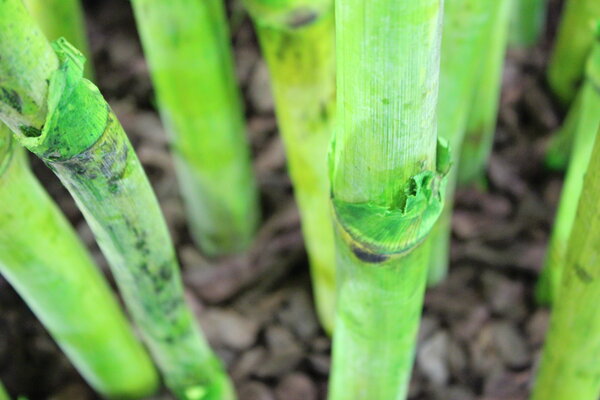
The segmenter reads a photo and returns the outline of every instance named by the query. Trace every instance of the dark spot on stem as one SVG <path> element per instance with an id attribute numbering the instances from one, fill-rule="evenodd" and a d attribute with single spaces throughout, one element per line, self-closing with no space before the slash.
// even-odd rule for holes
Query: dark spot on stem
<path id="1" fill-rule="evenodd" d="M 592 282 L 593 281 L 593 277 L 589 274 L 585 268 L 580 265 L 580 264 L 576 263 L 575 266 L 575 272 L 577 276 L 583 283 L 588 284 Z"/>
<path id="2" fill-rule="evenodd" d="M 370 263 L 381 263 L 387 260 L 388 256 L 384 255 L 380 255 L 368 252 L 365 251 L 357 247 L 353 246 L 352 250 L 356 257 L 360 259 L 362 261 Z"/>
<path id="3" fill-rule="evenodd" d="M 318 15 L 315 11 L 311 10 L 303 9 L 300 9 L 293 11 L 288 20 L 288 24 L 291 28 L 296 29 L 303 27 L 312 23 L 317 19 Z"/>
<path id="4" fill-rule="evenodd" d="M 39 137 L 41 134 L 41 130 L 36 128 L 32 126 L 21 125 L 19 128 L 25 137 Z"/>
<path id="5" fill-rule="evenodd" d="M 18 93 L 13 89 L 6 88 L 4 87 L 0 87 L 0 101 L 1 101 L 8 105 L 19 113 L 22 113 L 22 100 Z"/>

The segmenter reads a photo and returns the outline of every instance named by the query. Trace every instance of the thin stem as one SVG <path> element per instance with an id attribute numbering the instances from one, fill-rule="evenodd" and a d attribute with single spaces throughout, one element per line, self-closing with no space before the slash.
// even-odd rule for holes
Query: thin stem
<path id="1" fill-rule="evenodd" d="M 597 305 L 600 301 L 600 269 L 598 261 L 600 257 L 600 208 L 598 202 L 600 195 L 600 134 L 597 134 L 590 161 L 585 174 L 582 191 L 577 208 L 577 214 L 569 240 L 564 272 L 552 314 L 548 336 L 545 343 L 540 367 L 533 393 L 532 400 L 596 400 L 600 391 L 600 365 L 597 361 L 600 357 L 600 312 Z"/>
<path id="2" fill-rule="evenodd" d="M 468 184 L 483 180 L 487 163 L 492 149 L 494 134 L 496 130 L 496 126 L 502 79 L 502 72 L 506 50 L 510 10 L 514 0 L 503 0 L 496 3 L 491 22 L 484 39 L 485 45 L 482 51 L 483 65 L 480 65 L 481 71 L 476 83 L 475 93 L 472 100 L 467 122 L 465 139 L 461 149 L 460 163 L 458 173 L 458 180 L 460 184 Z"/>
<path id="3" fill-rule="evenodd" d="M 171 138 L 171 148 L 175 157 L 176 168 L 193 236 L 203 251 L 210 255 L 218 255 L 246 250 L 252 242 L 259 217 L 258 195 L 251 166 L 240 94 L 236 86 L 229 35 L 223 0 L 133 0 L 133 4 L 137 23 L 156 89 L 160 112 Z"/>
<path id="4" fill-rule="evenodd" d="M 105 396 L 123 398 L 140 398 L 151 394 L 158 386 L 158 376 L 146 352 L 135 338 L 111 291 L 72 228 L 30 171 L 21 148 L 12 139 L 10 131 L 0 122 L 0 199 L 2 206 L 0 213 L 0 271 L 28 304 L 85 379 L 99 392 Z"/>
<path id="5" fill-rule="evenodd" d="M 562 18 L 548 69 L 548 82 L 559 100 L 565 104 L 569 104 L 574 98 L 579 88 L 584 73 L 585 63 L 594 40 L 594 35 L 600 16 L 600 2 L 596 0 L 566 0 Z"/>
<path id="6" fill-rule="evenodd" d="M 71 193 L 89 224 L 101 249 L 108 260 L 124 300 L 165 379 L 167 384 L 181 399 L 233 399 L 232 389 L 220 363 L 208 347 L 189 308 L 185 303 L 179 267 L 167 228 L 154 194 L 140 163 L 124 131 L 97 88 L 90 82 L 82 77 L 84 60 L 82 55 L 64 40 L 59 39 L 53 46 L 60 65 L 51 75 L 47 99 L 47 114 L 40 135 L 27 136 L 18 131 L 14 131 L 22 144 L 39 157 L 52 169 Z M 4 38 L 6 32 L 17 30 L 32 31 L 34 24 L 25 12 L 18 13 L 19 19 L 4 17 L 7 9 L 22 7 L 20 0 L 4 0 L 0 5 L 0 37 Z M 0 48 L 0 70 L 7 69 L 6 64 L 19 63 L 22 59 L 6 52 L 19 47 L 15 44 L 10 49 Z M 39 43 L 21 42 L 21 52 L 44 47 Z M 28 64 L 11 66 L 24 75 L 28 75 Z M 7 119 L 7 115 L 0 110 L 0 118 Z M 48 45 L 42 36 L 36 39 Z"/>
<path id="7" fill-rule="evenodd" d="M 597 89 L 600 85 L 600 37 L 596 42 L 588 59 L 584 84 L 580 92 L 580 104 L 575 103 L 574 107 L 578 106 L 575 139 L 572 156 L 571 156 L 552 233 L 542 276 L 537 292 L 539 300 L 544 303 L 551 303 L 555 297 L 561 281 L 562 273 L 566 261 L 567 245 L 576 216 L 577 205 L 584 186 L 583 178 L 592 153 L 593 145 L 600 122 L 600 94 Z"/>
<path id="8" fill-rule="evenodd" d="M 484 39 L 498 14 L 499 8 L 505 0 L 446 0 L 444 8 L 444 23 L 442 39 L 438 115 L 438 131 L 440 136 L 449 142 L 454 165 L 460 165 L 460 153 L 467 126 L 468 117 L 476 90 L 477 78 L 481 71 L 481 60 L 488 49 Z M 450 172 L 446 193 L 445 209 L 431 235 L 432 254 L 428 282 L 431 286 L 439 283 L 447 274 L 449 259 L 450 226 L 455 188 L 457 180 L 458 168 L 453 168 Z"/>
<path id="9" fill-rule="evenodd" d="M 294 192 L 302 218 L 302 227 L 309 256 L 316 304 L 321 323 L 328 332 L 332 332 L 335 309 L 335 265 L 334 238 L 329 205 L 329 186 L 327 168 L 327 153 L 333 129 L 335 106 L 335 66 L 333 1 L 327 0 L 305 1 L 299 6 L 291 1 L 287 10 L 283 25 L 275 24 L 269 17 L 273 7 L 269 8 L 270 0 L 247 0 L 246 4 L 253 16 L 263 52 L 268 63 L 272 80 L 278 120 L 287 154 L 289 171 L 294 185 Z"/>
<path id="10" fill-rule="evenodd" d="M 407 392 L 427 271 L 429 248 L 422 243 L 441 211 L 443 186 L 439 166 L 448 163 L 445 152 L 436 153 L 436 109 L 439 69 L 442 5 L 441 0 L 409 1 L 383 0 L 336 0 L 338 119 L 332 145 L 330 163 L 337 257 L 337 308 L 333 349 L 333 365 L 329 400 L 404 399 Z"/>
<path id="11" fill-rule="evenodd" d="M 65 38 L 78 49 L 82 52 L 87 59 L 91 60 L 85 26 L 83 11 L 81 5 L 80 0 L 24 0 L 26 7 L 38 24 L 49 41 L 53 41 L 61 37 Z M 85 65 L 85 75 L 91 80 L 93 76 L 93 65 L 91 61 Z"/>

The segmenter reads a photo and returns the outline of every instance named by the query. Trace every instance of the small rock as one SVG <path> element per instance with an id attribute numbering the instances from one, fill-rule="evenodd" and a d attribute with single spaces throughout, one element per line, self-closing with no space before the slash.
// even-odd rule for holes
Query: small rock
<path id="1" fill-rule="evenodd" d="M 290 329 L 302 340 L 307 340 L 314 336 L 318 331 L 319 325 L 315 314 L 313 305 L 309 296 L 305 290 L 294 290 L 288 299 L 283 305 L 278 314 L 280 320 L 282 324 Z"/>
<path id="2" fill-rule="evenodd" d="M 526 328 L 527 334 L 527 338 L 530 345 L 534 347 L 539 347 L 543 344 L 545 337 L 549 324 L 550 312 L 546 309 L 538 309 L 535 313 L 529 320 Z"/>
<path id="3" fill-rule="evenodd" d="M 438 330 L 440 324 L 438 319 L 430 316 L 425 315 L 421 318 L 418 335 L 418 340 L 419 344 L 423 343 L 427 339 L 436 331 Z"/>
<path id="4" fill-rule="evenodd" d="M 303 349 L 295 340 L 291 333 L 284 328 L 276 325 L 277 326 L 270 326 L 265 333 L 265 337 L 269 351 L 268 357 L 259 367 L 256 371 L 255 375 L 262 378 L 273 377 L 279 377 L 293 370 L 299 364 L 303 357 Z"/>
<path id="5" fill-rule="evenodd" d="M 247 318 L 232 310 L 222 309 L 210 309 L 200 315 L 200 323 L 206 333 L 208 341 L 214 346 L 223 345 L 236 350 L 243 350 L 248 348 L 255 343 L 259 327 L 255 321 Z"/>
<path id="6" fill-rule="evenodd" d="M 276 398 L 279 400 L 317 400 L 317 389 L 315 385 L 306 375 L 299 373 L 293 373 L 283 378 L 275 390 Z"/>
<path id="7" fill-rule="evenodd" d="M 419 350 L 417 356 L 417 364 L 421 372 L 435 385 L 445 385 L 449 378 L 449 373 L 447 365 L 448 355 L 448 349 L 449 339 L 448 334 L 444 331 L 440 331 L 436 333 L 429 339 L 425 341 Z"/>
<path id="8" fill-rule="evenodd" d="M 243 384 L 239 387 L 238 392 L 239 400 L 275 400 L 274 396 L 270 389 L 264 384 L 256 381 L 251 381 Z"/>
<path id="9" fill-rule="evenodd" d="M 309 362 L 312 369 L 317 373 L 326 376 L 330 373 L 331 360 L 330 356 L 321 354 L 313 354 L 308 357 Z"/>
<path id="10" fill-rule="evenodd" d="M 530 354 L 522 336 L 513 324 L 504 321 L 493 324 L 494 340 L 499 354 L 507 367 L 512 368 L 520 368 L 526 366 L 530 361 Z"/>
<path id="11" fill-rule="evenodd" d="M 267 353 L 266 349 L 263 347 L 256 347 L 243 353 L 234 365 L 231 371 L 232 378 L 236 380 L 240 380 L 250 375 L 260 364 L 266 357 Z"/>
<path id="12" fill-rule="evenodd" d="M 478 334 L 468 342 L 470 346 L 469 349 L 472 361 L 471 364 L 476 376 L 483 377 L 488 376 L 491 372 L 502 368 L 502 362 L 495 348 L 492 327 L 490 323 L 486 323 L 478 332 Z"/>
<path id="13" fill-rule="evenodd" d="M 482 280 L 486 297 L 494 312 L 516 319 L 522 318 L 527 312 L 524 299 L 525 289 L 522 282 L 509 279 L 497 273 L 487 271 L 482 275 Z"/>
<path id="14" fill-rule="evenodd" d="M 273 112 L 274 108 L 274 101 L 272 96 L 269 72 L 266 64 L 263 60 L 259 60 L 256 64 L 252 72 L 249 85 L 248 93 L 251 103 L 257 112 L 264 114 Z"/>
<path id="15" fill-rule="evenodd" d="M 452 375 L 459 377 L 464 375 L 464 373 L 467 367 L 467 362 L 468 362 L 466 353 L 462 345 L 457 341 L 453 338 L 450 338 L 448 346 L 448 364 Z"/>

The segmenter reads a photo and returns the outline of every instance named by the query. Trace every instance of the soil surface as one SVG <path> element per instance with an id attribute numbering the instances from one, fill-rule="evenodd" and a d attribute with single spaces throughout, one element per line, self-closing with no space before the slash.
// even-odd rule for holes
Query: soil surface
<path id="1" fill-rule="evenodd" d="M 248 127 L 261 194 L 264 219 L 254 247 L 247 255 L 215 261 L 207 261 L 192 244 L 185 219 L 165 135 L 155 108 L 154 95 L 128 2 L 120 0 L 85 1 L 86 12 L 98 85 L 114 109 L 133 142 L 156 191 L 171 230 L 183 268 L 187 294 L 210 341 L 230 371 L 242 400 L 325 400 L 330 363 L 330 340 L 320 329 L 313 310 L 307 264 L 292 188 L 286 171 L 285 156 L 277 130 L 266 67 L 260 56 L 252 26 L 239 4 L 229 4 L 238 78 L 245 97 Z M 535 305 L 533 290 L 543 257 L 562 182 L 562 175 L 544 169 L 542 159 L 549 136 L 560 124 L 564 115 L 551 98 L 543 77 L 560 7 L 559 1 L 552 1 L 546 31 L 539 46 L 525 51 L 510 51 L 505 67 L 502 99 L 494 151 L 489 164 L 486 189 L 464 188 L 458 191 L 453 222 L 452 264 L 448 280 L 427 292 L 410 398 L 426 400 L 521 400 L 528 395 L 548 321 L 548 311 Z M 18 295 L 0 277 L 0 377 L 11 394 L 36 399 L 75 400 L 96 398 Z M 70 196 L 55 178 L 38 160 L 32 160 L 35 170 L 92 251 L 99 264 L 106 270 L 106 263 L 95 244 L 92 235 Z M 170 399 L 163 392 L 155 398 Z"/>

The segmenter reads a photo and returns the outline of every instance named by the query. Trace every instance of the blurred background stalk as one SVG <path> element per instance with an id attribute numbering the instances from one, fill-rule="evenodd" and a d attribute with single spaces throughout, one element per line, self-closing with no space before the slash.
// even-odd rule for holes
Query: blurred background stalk
<path id="1" fill-rule="evenodd" d="M 573 148 L 561 194 L 559 206 L 557 211 L 542 273 L 537 290 L 538 300 L 543 303 L 552 303 L 557 294 L 566 261 L 568 242 L 576 215 L 578 202 L 584 186 L 584 175 L 591 156 L 594 142 L 600 122 L 600 93 L 598 89 L 600 85 L 600 33 L 587 60 L 584 82 L 579 95 L 580 99 L 573 104 L 571 113 L 575 113 L 576 122 Z"/>
<path id="2" fill-rule="evenodd" d="M 334 127 L 335 105 L 335 50 L 333 0 L 306 0 L 300 1 L 246 0 L 245 4 L 253 17 L 263 53 L 269 67 L 276 105 L 276 111 L 279 127 L 287 153 L 288 169 L 293 183 L 295 196 L 301 214 L 303 234 L 309 258 L 316 306 L 322 326 L 331 334 L 335 310 L 335 260 L 333 230 L 329 205 L 329 185 L 327 167 L 327 154 Z"/>
<path id="3" fill-rule="evenodd" d="M 544 29 L 547 4 L 547 0 L 511 0 L 512 3 L 510 15 L 510 27 L 508 36 L 509 46 L 512 48 L 528 48 L 534 46 L 538 41 Z"/>
<path id="4" fill-rule="evenodd" d="M 564 5 L 560 24 L 548 68 L 548 81 L 552 90 L 560 102 L 567 106 L 573 101 L 582 81 L 585 67 L 585 63 L 594 41 L 594 36 L 600 17 L 600 0 L 566 0 Z"/>
<path id="5" fill-rule="evenodd" d="M 482 51 L 483 62 L 479 65 L 480 69 L 478 78 L 475 79 L 475 89 L 467 119 L 465 136 L 460 153 L 460 162 L 458 170 L 458 181 L 460 185 L 476 184 L 482 182 L 485 178 L 485 172 L 492 149 L 496 129 L 499 103 L 502 83 L 503 69 L 506 52 L 510 10 L 514 2 L 519 0 L 498 0 L 496 9 L 484 38 L 485 45 Z"/>
<path id="6" fill-rule="evenodd" d="M 444 15 L 441 51 L 440 81 L 438 111 L 438 135 L 449 142 L 454 167 L 450 170 L 446 192 L 444 210 L 430 237 L 432 254 L 428 282 L 430 286 L 440 282 L 446 277 L 448 269 L 452 210 L 462 146 L 467 126 L 468 119 L 476 92 L 477 79 L 482 73 L 482 60 L 487 60 L 492 40 L 487 33 L 495 24 L 495 19 L 500 17 L 500 10 L 506 0 L 445 0 L 444 5 Z M 501 70 L 496 66 L 497 72 Z"/>
<path id="7" fill-rule="evenodd" d="M 564 271 L 553 307 L 549 328 L 533 392 L 532 400 L 596 400 L 600 391 L 600 314 L 598 306 L 600 302 L 600 208 L 600 141 L 597 123 L 595 145 L 593 143 L 589 165 L 583 167 L 586 171 L 583 179 L 581 196 L 578 202 L 573 228 L 569 236 L 564 265 Z"/>
<path id="8" fill-rule="evenodd" d="M 82 52 L 89 61 L 85 66 L 85 74 L 88 79 L 93 80 L 93 65 L 89 48 L 85 25 L 84 14 L 81 5 L 80 0 L 24 0 L 26 6 L 28 10 L 38 24 L 49 41 L 53 41 L 61 37 L 65 38 L 72 44 Z"/>
<path id="9" fill-rule="evenodd" d="M 156 91 L 160 114 L 170 136 L 171 148 L 192 234 L 196 242 L 207 255 L 214 256 L 245 251 L 252 242 L 259 218 L 258 196 L 252 169 L 240 94 L 235 79 L 229 33 L 223 0 L 132 0 L 138 27 Z"/>

